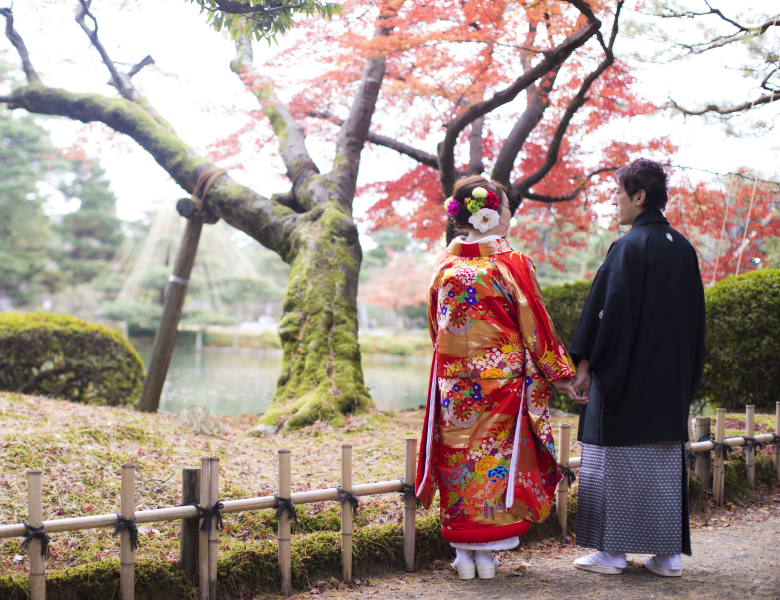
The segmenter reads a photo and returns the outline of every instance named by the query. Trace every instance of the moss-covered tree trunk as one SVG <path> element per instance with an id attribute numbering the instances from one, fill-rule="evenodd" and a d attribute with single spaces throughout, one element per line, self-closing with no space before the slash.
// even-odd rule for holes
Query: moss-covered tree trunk
<path id="1" fill-rule="evenodd" d="M 279 327 L 284 353 L 274 404 L 262 418 L 258 432 L 269 431 L 283 425 L 294 428 L 306 425 L 318 420 L 341 424 L 345 413 L 363 412 L 373 405 L 363 381 L 360 353 L 357 338 L 357 283 L 362 254 L 357 229 L 351 217 L 335 202 L 329 202 L 317 220 L 307 224 L 299 231 L 301 242 L 295 249 L 284 304 L 284 313 Z"/>

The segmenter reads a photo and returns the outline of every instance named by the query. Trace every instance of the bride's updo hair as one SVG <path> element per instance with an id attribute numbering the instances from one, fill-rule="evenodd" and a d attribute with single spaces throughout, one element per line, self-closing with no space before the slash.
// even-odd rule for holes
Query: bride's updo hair
<path id="1" fill-rule="evenodd" d="M 455 215 L 450 215 L 449 220 L 455 230 L 461 233 L 466 233 L 475 228 L 468 222 L 472 214 L 465 205 L 465 201 L 470 197 L 475 188 L 482 187 L 489 191 L 495 192 L 499 197 L 501 206 L 506 206 L 507 200 L 507 193 L 505 187 L 500 183 L 496 181 L 490 180 L 478 175 L 460 177 L 456 182 L 453 189 L 452 198 L 458 202 L 459 208 L 459 212 Z"/>

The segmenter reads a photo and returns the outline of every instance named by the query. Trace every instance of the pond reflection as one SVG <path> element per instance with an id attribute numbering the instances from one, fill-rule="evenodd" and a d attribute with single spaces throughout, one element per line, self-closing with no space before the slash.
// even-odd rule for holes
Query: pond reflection
<path id="1" fill-rule="evenodd" d="M 277 352 L 269 351 L 264 355 L 217 354 L 188 352 L 174 353 L 164 387 L 159 410 L 171 412 L 178 411 L 192 403 L 207 409 L 213 414 L 225 414 L 234 415 L 264 412 L 269 407 L 275 390 L 281 359 Z M 388 362 L 386 356 L 364 355 L 363 360 L 364 379 L 378 408 L 382 410 L 398 411 L 403 408 L 414 407 L 425 403 L 430 369 L 429 358 L 413 357 L 404 361 Z M 152 353 L 149 348 L 138 351 L 146 365 Z"/>

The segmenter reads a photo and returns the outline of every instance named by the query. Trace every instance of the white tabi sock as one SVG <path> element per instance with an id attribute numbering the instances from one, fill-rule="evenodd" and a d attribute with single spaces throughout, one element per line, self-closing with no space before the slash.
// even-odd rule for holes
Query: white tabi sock
<path id="1" fill-rule="evenodd" d="M 493 564 L 493 554 L 492 550 L 476 550 L 475 553 L 475 564 Z"/>
<path id="2" fill-rule="evenodd" d="M 468 564 L 474 564 L 474 558 L 472 550 L 468 550 L 456 548 L 456 557 L 453 563 L 452 562 L 453 566 Z"/>
<path id="3" fill-rule="evenodd" d="M 662 568 L 672 570 L 679 570 L 683 568 L 682 558 L 680 554 L 659 554 L 654 556 L 656 565 Z"/>
<path id="4" fill-rule="evenodd" d="M 625 553 L 613 553 L 600 551 L 595 554 L 597 562 L 602 565 L 619 568 L 625 568 L 627 563 L 626 562 Z"/>

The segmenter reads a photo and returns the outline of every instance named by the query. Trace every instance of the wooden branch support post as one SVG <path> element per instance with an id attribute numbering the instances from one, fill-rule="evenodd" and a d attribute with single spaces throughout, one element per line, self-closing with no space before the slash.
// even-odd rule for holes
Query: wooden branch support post
<path id="1" fill-rule="evenodd" d="M 777 478 L 780 479 L 780 443 L 775 443 L 774 462 L 775 470 Z M 775 434 L 780 436 L 780 402 L 776 402 L 776 413 Z"/>
<path id="2" fill-rule="evenodd" d="M 218 515 L 214 514 L 212 516 L 208 539 L 208 547 L 209 559 L 208 568 L 209 596 L 210 600 L 217 600 L 218 534 Z M 209 460 L 210 468 L 209 486 L 210 486 L 209 500 L 212 507 L 219 501 L 219 457 L 212 456 Z"/>
<path id="3" fill-rule="evenodd" d="M 404 500 L 403 541 L 403 548 L 406 570 L 408 572 L 414 572 L 415 568 L 416 517 L 417 509 L 417 497 L 413 494 Z M 417 438 L 405 438 L 405 453 L 404 482 L 414 487 L 416 476 Z"/>
<path id="4" fill-rule="evenodd" d="M 187 221 L 181 243 L 176 256 L 173 272 L 166 288 L 163 311 L 155 337 L 147 376 L 145 380 L 141 400 L 137 409 L 146 412 L 156 412 L 159 406 L 160 398 L 173 352 L 182 311 L 204 221 L 196 218 Z"/>
<path id="5" fill-rule="evenodd" d="M 722 505 L 724 498 L 724 491 L 725 479 L 724 474 L 725 456 L 725 452 L 716 452 L 715 456 L 713 474 L 713 496 L 717 504 Z M 718 408 L 716 412 L 716 423 L 715 440 L 716 444 L 721 444 L 725 442 L 725 423 L 726 409 L 722 408 Z"/>
<path id="6" fill-rule="evenodd" d="M 746 448 L 745 450 L 746 472 L 746 478 L 748 486 L 752 490 L 755 486 L 755 450 L 750 450 Z M 746 437 L 753 438 L 755 431 L 755 405 L 746 405 L 746 424 L 745 433 Z"/>
<path id="7" fill-rule="evenodd" d="M 202 529 L 204 518 L 199 519 L 198 538 L 198 574 L 199 600 L 210 600 L 209 585 L 209 532 Z M 211 488 L 210 483 L 210 457 L 201 457 L 200 494 L 200 507 L 206 510 L 211 506 L 210 499 Z"/>
<path id="8" fill-rule="evenodd" d="M 28 547 L 30 566 L 30 600 L 45 600 L 46 591 L 45 576 L 45 558 L 42 554 L 42 540 L 33 537 Z M 42 494 L 42 472 L 38 470 L 27 470 L 28 496 L 28 524 L 32 527 L 41 527 L 43 523 Z"/>
<path id="9" fill-rule="evenodd" d="M 290 596 L 292 592 L 291 583 L 291 519 L 285 510 L 278 519 L 278 558 L 281 575 L 281 591 L 284 596 Z M 281 449 L 278 451 L 279 463 L 279 498 L 284 499 L 291 499 L 291 457 L 289 449 Z"/>
<path id="10" fill-rule="evenodd" d="M 556 510 L 557 520 L 562 529 L 564 537 L 567 535 L 568 488 L 568 477 L 563 477 L 558 484 L 557 489 Z M 571 426 L 565 423 L 559 424 L 559 462 L 562 467 L 569 467 L 570 435 Z"/>
<path id="11" fill-rule="evenodd" d="M 179 565 L 183 570 L 189 583 L 194 586 L 198 584 L 199 519 L 195 518 L 181 519 Z M 193 504 L 199 504 L 200 498 L 200 467 L 183 467 L 182 472 L 182 505 Z"/>
<path id="12" fill-rule="evenodd" d="M 703 488 L 712 488 L 711 473 L 711 452 L 697 452 L 697 456 L 695 470 L 695 478 Z M 697 417 L 694 437 L 694 441 L 698 441 L 711 432 L 711 419 L 708 417 Z"/>
<path id="13" fill-rule="evenodd" d="M 132 546 L 131 531 L 126 529 L 120 533 L 120 600 L 134 600 L 135 563 L 135 552 Z M 135 464 L 122 464 L 121 471 L 120 514 L 122 519 L 132 520 L 135 516 Z"/>
<path id="14" fill-rule="evenodd" d="M 345 583 L 352 583 L 353 535 L 353 518 L 352 505 L 348 502 L 341 503 L 341 542 L 342 576 Z M 352 492 L 352 444 L 344 442 L 341 446 L 341 489 L 345 492 Z"/>

